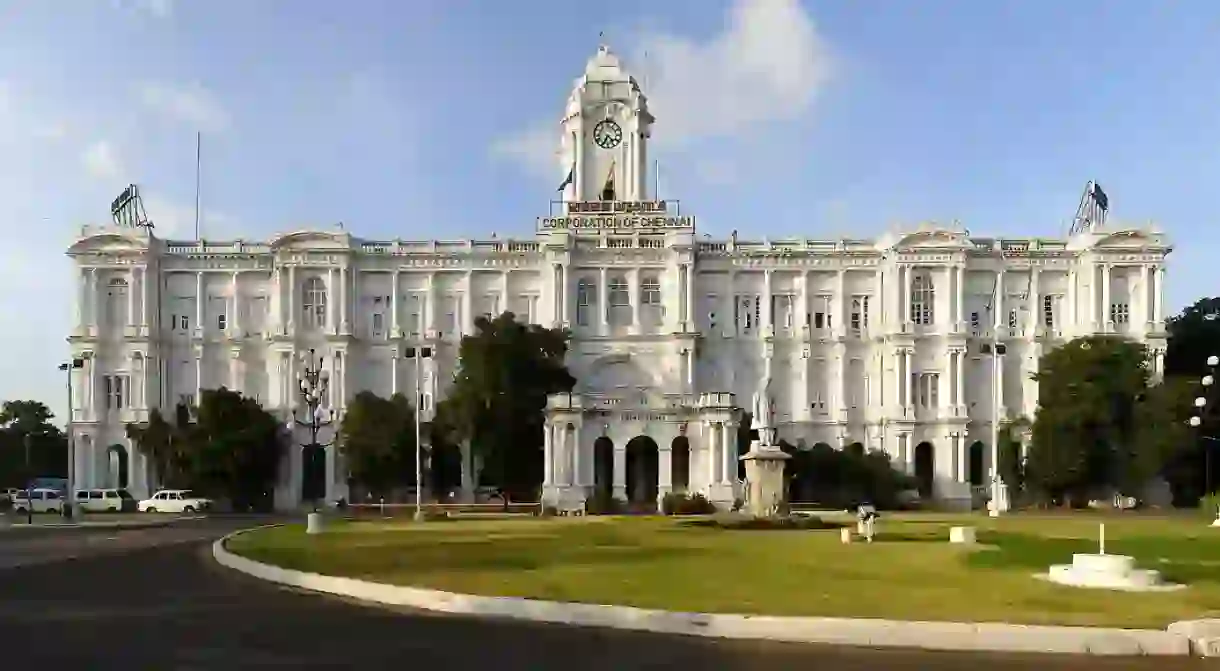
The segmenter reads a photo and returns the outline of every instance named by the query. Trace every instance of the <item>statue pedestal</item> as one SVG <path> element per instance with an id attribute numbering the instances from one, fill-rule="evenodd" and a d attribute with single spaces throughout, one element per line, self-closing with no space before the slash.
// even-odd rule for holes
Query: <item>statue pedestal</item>
<path id="1" fill-rule="evenodd" d="M 769 445 L 761 445 L 758 441 L 754 441 L 749 452 L 739 458 L 745 463 L 746 479 L 746 487 L 744 507 L 742 512 L 753 517 L 771 517 L 787 513 L 787 484 L 784 474 L 784 464 L 790 457 L 777 446 Z"/>

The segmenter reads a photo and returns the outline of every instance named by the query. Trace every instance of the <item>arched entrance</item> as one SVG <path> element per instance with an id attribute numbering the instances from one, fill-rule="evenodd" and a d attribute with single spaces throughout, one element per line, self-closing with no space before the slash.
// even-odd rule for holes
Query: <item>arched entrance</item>
<path id="1" fill-rule="evenodd" d="M 672 441 L 670 450 L 671 464 L 672 490 L 676 492 L 684 492 L 689 489 L 690 469 L 690 444 L 687 436 L 678 436 Z"/>
<path id="2" fill-rule="evenodd" d="M 305 502 L 318 502 L 326 496 L 326 457 L 325 448 L 317 444 L 301 447 L 301 499 Z"/>
<path id="3" fill-rule="evenodd" d="M 921 497 L 926 499 L 932 497 L 934 493 L 934 485 L 935 463 L 934 447 L 930 442 L 920 442 L 915 448 L 914 459 L 914 474 L 918 484 L 918 490 Z"/>
<path id="4" fill-rule="evenodd" d="M 985 474 L 984 451 L 985 449 L 983 441 L 975 441 L 969 446 L 968 453 L 968 472 L 970 484 L 976 486 L 984 484 Z"/>
<path id="5" fill-rule="evenodd" d="M 594 491 L 600 497 L 609 498 L 612 494 L 614 472 L 614 443 L 609 437 L 603 436 L 596 439 L 594 446 Z"/>
<path id="6" fill-rule="evenodd" d="M 630 440 L 626 446 L 626 480 L 627 498 L 629 503 L 645 507 L 649 504 L 655 506 L 658 494 L 659 456 L 659 447 L 653 439 L 645 435 L 640 435 Z"/>
<path id="7" fill-rule="evenodd" d="M 124 489 L 129 486 L 129 461 L 128 452 L 125 446 L 116 443 L 111 445 L 107 448 L 108 477 L 106 482 L 109 487 Z"/>

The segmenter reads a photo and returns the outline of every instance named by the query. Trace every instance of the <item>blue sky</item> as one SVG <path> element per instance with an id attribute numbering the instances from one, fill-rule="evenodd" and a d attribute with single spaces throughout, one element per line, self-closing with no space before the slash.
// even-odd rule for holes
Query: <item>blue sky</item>
<path id="1" fill-rule="evenodd" d="M 573 3 L 569 0 L 243 0 L 2 0 L 0 10 L 0 219 L 5 234 L 0 299 L 11 321 L 0 339 L 0 398 L 36 397 L 62 408 L 58 364 L 71 314 L 71 285 L 63 250 L 82 223 L 105 221 L 109 201 L 127 182 L 139 182 L 162 236 L 192 235 L 195 133 L 202 132 L 204 237 L 254 237 L 341 221 L 358 236 L 401 238 L 527 236 L 564 175 L 548 154 L 565 97 L 599 42 L 598 32 L 648 86 L 655 114 L 662 197 L 675 198 L 714 236 L 737 230 L 745 237 L 869 235 L 926 221 L 959 221 L 974 234 L 1055 235 L 1063 233 L 1087 180 L 1098 179 L 1110 194 L 1113 220 L 1159 223 L 1177 243 L 1169 276 L 1171 310 L 1220 290 L 1209 261 L 1220 207 L 1207 193 L 1220 175 L 1220 3 L 1117 0 L 943 0 L 922 2 L 775 0 L 682 0 Z"/>

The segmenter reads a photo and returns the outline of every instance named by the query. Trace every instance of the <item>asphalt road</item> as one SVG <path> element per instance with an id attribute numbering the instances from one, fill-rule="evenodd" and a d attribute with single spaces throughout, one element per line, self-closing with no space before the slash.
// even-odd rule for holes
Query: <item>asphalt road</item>
<path id="1" fill-rule="evenodd" d="M 393 669 L 418 667 L 434 671 L 450 669 L 626 671 L 639 669 L 760 670 L 775 669 L 826 669 L 834 671 L 912 669 L 1009 671 L 1014 669 L 1111 671 L 1207 669 L 1206 660 L 1185 658 L 1114 658 L 876 650 L 663 636 L 643 633 L 469 619 L 376 608 L 272 586 L 223 569 L 211 562 L 208 541 L 250 521 L 211 520 L 155 529 L 0 533 L 0 657 L 7 668 L 60 668 L 176 671 L 260 669 Z"/>

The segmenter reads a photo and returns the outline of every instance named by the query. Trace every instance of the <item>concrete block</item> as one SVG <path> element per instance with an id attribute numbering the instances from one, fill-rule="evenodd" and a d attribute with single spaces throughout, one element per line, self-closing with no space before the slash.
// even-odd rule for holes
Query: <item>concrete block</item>
<path id="1" fill-rule="evenodd" d="M 949 543 L 972 545 L 976 543 L 976 529 L 972 527 L 955 526 L 950 529 Z"/>

